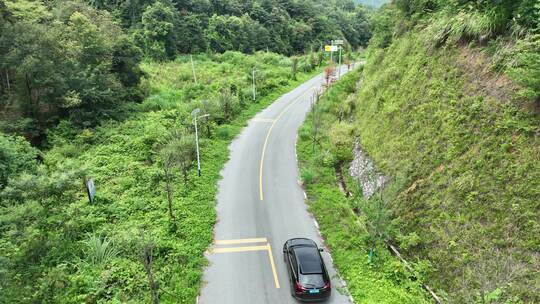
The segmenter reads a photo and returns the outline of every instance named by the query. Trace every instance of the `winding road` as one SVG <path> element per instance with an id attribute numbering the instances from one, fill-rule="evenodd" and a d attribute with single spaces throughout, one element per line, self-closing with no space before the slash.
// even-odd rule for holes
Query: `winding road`
<path id="1" fill-rule="evenodd" d="M 295 147 L 296 133 L 310 108 L 312 95 L 323 85 L 323 75 L 320 74 L 281 97 L 254 117 L 230 146 L 230 159 L 224 167 L 219 187 L 217 209 L 218 221 L 215 227 L 215 242 L 207 254 L 210 263 L 204 274 L 205 283 L 197 302 L 207 304 L 254 304 L 263 303 L 276 304 L 297 303 L 290 295 L 290 286 L 286 267 L 283 260 L 282 246 L 287 239 L 295 237 L 308 237 L 323 245 L 316 223 L 308 212 L 305 203 L 305 195 L 299 184 Z M 323 256 L 331 277 L 333 287 L 332 296 L 326 303 L 350 303 L 348 296 L 343 294 L 342 282 L 336 275 L 329 252 L 325 251 Z M 346 68 L 342 68 L 342 74 L 346 73 Z"/>

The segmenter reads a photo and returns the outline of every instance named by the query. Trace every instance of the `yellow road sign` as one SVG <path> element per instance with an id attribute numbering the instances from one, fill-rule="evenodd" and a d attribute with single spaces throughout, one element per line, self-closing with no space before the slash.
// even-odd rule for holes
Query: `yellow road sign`
<path id="1" fill-rule="evenodd" d="M 328 52 L 334 52 L 338 51 L 338 47 L 335 45 L 325 45 L 325 51 Z"/>

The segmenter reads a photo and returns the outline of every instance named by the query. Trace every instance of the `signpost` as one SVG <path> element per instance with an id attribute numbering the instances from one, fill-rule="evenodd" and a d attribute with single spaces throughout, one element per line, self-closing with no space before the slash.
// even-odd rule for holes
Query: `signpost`
<path id="1" fill-rule="evenodd" d="M 325 45 L 325 51 L 328 52 L 334 52 L 338 50 L 338 46 L 336 45 Z"/>
<path id="2" fill-rule="evenodd" d="M 96 189 L 92 178 L 88 178 L 86 179 L 85 180 L 85 184 L 89 200 L 90 204 L 94 202 L 94 198 L 96 193 Z"/>
<path id="3" fill-rule="evenodd" d="M 338 68 L 338 78 L 340 77 L 341 71 L 341 49 L 343 48 L 340 46 L 344 44 L 344 40 L 339 39 L 337 40 L 333 40 L 331 41 L 331 45 L 326 45 L 325 47 L 325 51 L 330 52 L 331 56 L 331 60 L 333 63 L 333 52 L 335 52 L 339 51 Z"/>
<path id="4" fill-rule="evenodd" d="M 333 52 L 339 51 L 338 50 L 338 46 L 336 45 L 325 45 L 325 50 L 326 52 L 330 52 L 331 58 L 331 62 L 333 62 Z"/>

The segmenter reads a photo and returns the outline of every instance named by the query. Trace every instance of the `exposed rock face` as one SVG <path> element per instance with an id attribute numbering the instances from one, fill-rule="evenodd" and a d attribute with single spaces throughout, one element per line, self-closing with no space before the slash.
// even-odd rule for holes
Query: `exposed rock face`
<path id="1" fill-rule="evenodd" d="M 388 180 L 389 179 L 377 171 L 373 163 L 369 158 L 367 154 L 363 151 L 359 142 L 357 141 L 353 150 L 354 158 L 350 165 L 349 170 L 349 174 L 358 181 L 362 189 L 363 196 L 366 198 L 370 198 L 379 188 L 383 187 Z"/>

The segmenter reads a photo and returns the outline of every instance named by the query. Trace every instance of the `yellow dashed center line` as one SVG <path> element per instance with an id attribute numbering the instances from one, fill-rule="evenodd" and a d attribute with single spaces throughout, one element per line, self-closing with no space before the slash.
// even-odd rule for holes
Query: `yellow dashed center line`
<path id="1" fill-rule="evenodd" d="M 274 127 L 276 123 L 281 117 L 288 109 L 299 101 L 306 93 L 307 92 L 312 90 L 312 88 L 309 88 L 297 97 L 286 107 L 282 110 L 273 122 L 269 129 L 265 139 L 262 151 L 260 163 L 260 177 L 259 175 L 260 183 L 259 187 L 260 197 L 260 201 L 263 201 L 264 197 L 263 192 L 263 185 L 262 187 L 263 179 L 263 173 L 264 163 L 265 153 L 268 142 L 268 140 Z"/>

